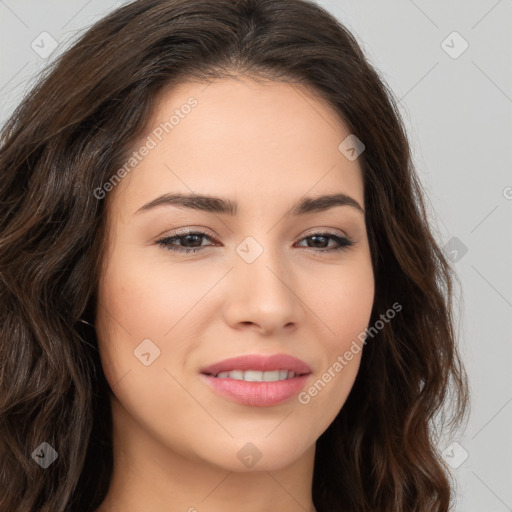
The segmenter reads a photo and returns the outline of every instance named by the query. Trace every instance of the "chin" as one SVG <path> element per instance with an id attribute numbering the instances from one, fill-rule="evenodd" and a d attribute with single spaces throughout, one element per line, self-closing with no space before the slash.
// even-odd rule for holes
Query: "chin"
<path id="1" fill-rule="evenodd" d="M 291 465 L 301 458 L 308 455 L 308 448 L 312 450 L 311 455 L 314 456 L 315 441 L 298 445 L 289 436 L 285 438 L 272 433 L 267 439 L 264 434 L 259 438 L 232 439 L 225 443 L 215 443 L 217 448 L 214 453 L 209 453 L 207 457 L 208 462 L 227 471 L 240 472 L 269 471 L 275 471 L 283 469 Z M 269 439 L 272 435 L 276 435 L 273 439 Z M 205 454 L 210 450 L 202 451 Z"/>

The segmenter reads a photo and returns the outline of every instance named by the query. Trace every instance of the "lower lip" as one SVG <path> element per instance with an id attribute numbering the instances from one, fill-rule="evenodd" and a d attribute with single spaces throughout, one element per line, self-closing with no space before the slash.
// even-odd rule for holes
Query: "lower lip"
<path id="1" fill-rule="evenodd" d="M 219 378 L 208 375 L 201 374 L 201 376 L 216 392 L 233 401 L 246 405 L 263 407 L 277 405 L 284 403 L 297 394 L 303 389 L 309 374 L 303 375 L 280 381 L 268 382 L 252 382 L 228 378 Z"/>

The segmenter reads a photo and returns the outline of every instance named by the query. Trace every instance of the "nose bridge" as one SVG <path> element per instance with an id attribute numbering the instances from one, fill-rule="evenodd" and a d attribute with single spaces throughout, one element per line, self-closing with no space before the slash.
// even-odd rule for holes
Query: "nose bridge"
<path id="1" fill-rule="evenodd" d="M 252 284 L 260 282 L 265 284 L 265 287 L 276 288 L 283 287 L 282 283 L 275 274 L 282 275 L 287 274 L 285 260 L 280 252 L 281 248 L 271 246 L 271 236 L 258 236 L 258 240 L 252 235 L 248 236 L 239 243 L 235 250 L 237 254 L 236 266 L 242 280 L 246 280 Z"/>
<path id="2" fill-rule="evenodd" d="M 246 321 L 263 322 L 272 318 L 278 323 L 283 321 L 283 325 L 291 320 L 297 298 L 293 292 L 293 279 L 286 260 L 281 252 L 282 246 L 271 247 L 270 236 L 258 236 L 259 240 L 252 236 L 248 236 L 236 246 L 235 270 L 235 279 L 237 290 L 235 294 L 240 305 L 244 304 L 249 307 L 243 309 L 243 313 L 247 316 Z"/>

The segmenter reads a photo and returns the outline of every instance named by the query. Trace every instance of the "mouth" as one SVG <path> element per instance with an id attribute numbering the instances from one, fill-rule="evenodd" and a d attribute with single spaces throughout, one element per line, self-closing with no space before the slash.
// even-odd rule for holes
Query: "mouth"
<path id="1" fill-rule="evenodd" d="M 295 357 L 285 354 L 274 354 L 270 355 L 254 354 L 248 354 L 223 360 L 201 369 L 201 373 L 219 378 L 226 378 L 226 374 L 231 378 L 238 380 L 257 381 L 272 381 L 283 380 L 300 375 L 311 373 L 311 370 L 307 363 Z"/>
<path id="2" fill-rule="evenodd" d="M 201 377 L 215 393 L 231 401 L 246 405 L 263 407 L 278 405 L 288 401 L 303 388 L 311 372 L 310 367 L 303 361 L 285 354 L 278 354 L 270 356 L 256 355 L 247 355 L 225 360 L 205 368 L 201 369 Z"/>
<path id="3" fill-rule="evenodd" d="M 297 374 L 293 371 L 286 369 L 279 369 L 271 371 L 245 370 L 235 370 L 219 372 L 215 375 L 206 373 L 203 374 L 213 377 L 223 379 L 227 378 L 237 380 L 242 380 L 248 382 L 274 382 L 287 380 L 295 378 L 297 376 L 308 375 L 308 372 Z"/>

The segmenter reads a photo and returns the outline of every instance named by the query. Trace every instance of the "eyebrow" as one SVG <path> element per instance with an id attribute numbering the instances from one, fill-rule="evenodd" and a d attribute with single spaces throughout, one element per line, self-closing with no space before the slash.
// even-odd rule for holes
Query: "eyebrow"
<path id="1" fill-rule="evenodd" d="M 233 216 L 237 215 L 238 211 L 238 203 L 232 200 L 206 195 L 172 193 L 168 193 L 160 196 L 145 204 L 134 213 L 137 214 L 161 206 L 174 206 L 176 207 L 221 214 L 227 214 Z M 323 195 L 314 198 L 310 197 L 303 198 L 293 205 L 290 211 L 287 215 L 299 216 L 311 213 L 324 211 L 334 207 L 345 206 L 349 206 L 355 209 L 364 215 L 365 211 L 357 201 L 348 195 L 341 193 L 329 195 Z"/>

